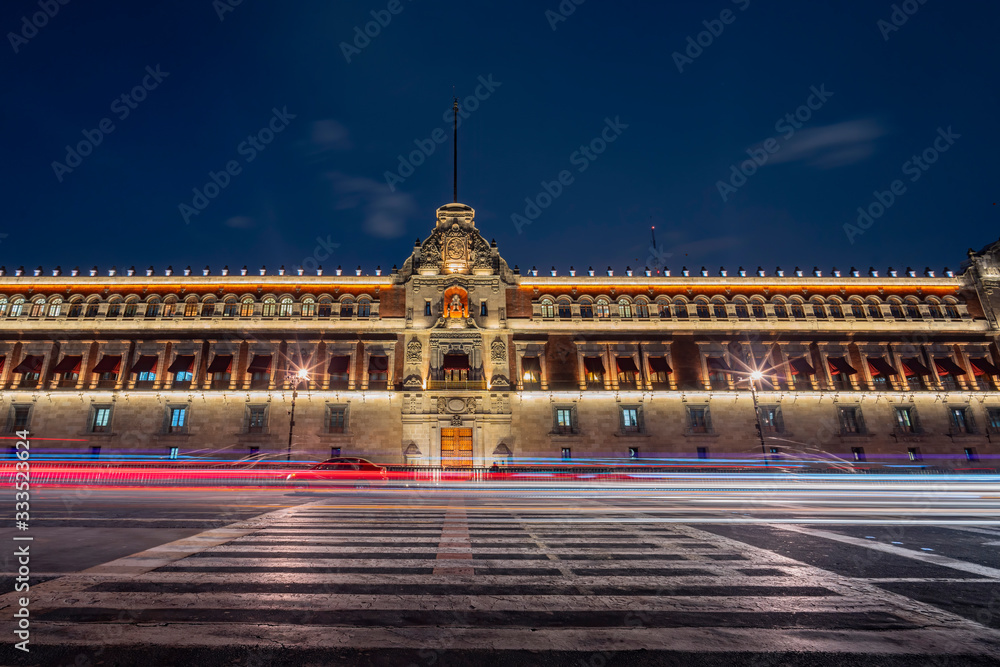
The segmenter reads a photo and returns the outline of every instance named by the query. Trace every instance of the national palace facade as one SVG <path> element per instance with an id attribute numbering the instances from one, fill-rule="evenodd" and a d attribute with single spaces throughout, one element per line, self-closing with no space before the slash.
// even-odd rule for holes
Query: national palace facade
<path id="1" fill-rule="evenodd" d="M 761 457 L 749 372 L 761 371 L 757 394 L 768 457 L 806 456 L 947 466 L 990 465 L 1000 439 L 1000 360 L 997 315 L 1000 310 L 1000 242 L 971 252 L 959 271 L 707 271 L 545 272 L 513 270 L 476 228 L 473 208 L 456 203 L 438 208 L 436 227 L 398 270 L 372 276 L 256 270 L 113 271 L 4 270 L 0 276 L 0 404 L 7 432 L 28 428 L 43 451 L 106 458 L 128 455 L 284 458 L 295 390 L 293 458 L 318 460 L 334 455 L 359 456 L 385 464 L 478 465 L 539 460 L 721 459 Z"/>

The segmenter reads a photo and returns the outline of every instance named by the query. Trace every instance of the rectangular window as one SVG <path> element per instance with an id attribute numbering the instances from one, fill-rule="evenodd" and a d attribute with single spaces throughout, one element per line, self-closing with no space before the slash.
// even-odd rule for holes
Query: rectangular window
<path id="1" fill-rule="evenodd" d="M 28 429 L 31 406 L 14 406 L 12 409 L 10 432 L 14 432 Z"/>
<path id="2" fill-rule="evenodd" d="M 192 381 L 193 377 L 193 373 L 190 371 L 182 371 L 175 373 L 174 383 L 188 382 Z"/>
<path id="3" fill-rule="evenodd" d="M 968 461 L 978 461 L 979 459 L 978 453 L 974 447 L 968 447 L 964 449 L 965 456 Z"/>
<path id="4" fill-rule="evenodd" d="M 688 407 L 689 428 L 689 432 L 694 433 L 710 433 L 709 409 L 706 407 Z"/>
<path id="5" fill-rule="evenodd" d="M 266 421 L 266 406 L 262 405 L 252 405 L 248 407 L 247 418 L 247 433 L 254 434 L 260 434 L 265 433 Z"/>
<path id="6" fill-rule="evenodd" d="M 989 408 L 987 411 L 988 424 L 991 431 L 1000 432 L 1000 408 Z"/>
<path id="7" fill-rule="evenodd" d="M 571 459 L 571 448 L 567 447 L 563 447 L 561 450 L 561 458 L 563 461 L 567 461 Z"/>
<path id="8" fill-rule="evenodd" d="M 488 310 L 487 301 L 482 299 L 481 303 L 480 312 L 480 316 L 484 317 L 488 316 Z"/>
<path id="9" fill-rule="evenodd" d="M 328 427 L 328 433 L 337 434 L 341 434 L 346 433 L 347 421 L 346 416 L 347 410 L 346 406 L 328 406 L 328 417 L 327 421 Z"/>
<path id="10" fill-rule="evenodd" d="M 556 432 L 562 434 L 570 434 L 575 431 L 575 427 L 572 408 L 556 408 Z"/>
<path id="11" fill-rule="evenodd" d="M 708 447 L 697 447 L 697 459 L 709 459 Z"/>
<path id="12" fill-rule="evenodd" d="M 863 462 L 867 459 L 865 457 L 864 447 L 852 447 L 851 450 L 854 461 Z"/>
<path id="13" fill-rule="evenodd" d="M 761 418 L 760 420 L 762 429 L 764 433 L 780 433 L 784 432 L 783 421 L 780 406 L 760 406 L 760 412 Z"/>
<path id="14" fill-rule="evenodd" d="M 841 429 L 841 434 L 848 435 L 850 434 L 859 435 L 864 433 L 864 427 L 859 408 L 851 407 L 839 408 L 839 414 Z"/>
<path id="15" fill-rule="evenodd" d="M 773 447 L 773 446 L 768 448 L 770 454 L 779 454 L 782 452 L 781 451 L 780 447 Z"/>
<path id="16" fill-rule="evenodd" d="M 910 407 L 897 407 L 896 411 L 897 431 L 904 433 L 917 433 L 916 422 L 916 417 L 914 408 Z"/>
<path id="17" fill-rule="evenodd" d="M 187 422 L 187 407 L 171 407 L 169 410 L 169 416 L 168 433 L 181 433 L 186 432 Z"/>
<path id="18" fill-rule="evenodd" d="M 971 414 L 969 409 L 964 407 L 950 408 L 952 428 L 953 433 L 967 434 L 971 434 L 975 432 Z"/>
<path id="19" fill-rule="evenodd" d="M 179 447 L 169 447 L 167 455 L 170 460 L 177 460 L 179 455 Z"/>
<path id="20" fill-rule="evenodd" d="M 628 447 L 628 458 L 634 460 L 639 458 L 639 447 Z"/>
<path id="21" fill-rule="evenodd" d="M 101 450 L 101 446 L 91 446 L 90 450 L 91 458 L 94 459 L 98 459 L 100 455 Z"/>
<path id="22" fill-rule="evenodd" d="M 921 461 L 922 459 L 921 454 L 919 448 L 915 447 L 912 447 L 907 449 L 908 457 L 909 461 Z"/>
<path id="23" fill-rule="evenodd" d="M 342 448 L 340 447 L 331 447 L 330 457 L 333 458 L 337 458 L 341 457 Z"/>
<path id="24" fill-rule="evenodd" d="M 109 421 L 110 423 L 111 408 L 104 406 L 96 406 L 93 408 L 90 432 L 101 433 L 110 431 Z"/>
<path id="25" fill-rule="evenodd" d="M 432 314 L 432 308 L 431 301 L 429 300 L 425 300 L 424 311 L 424 316 L 431 316 Z"/>
<path id="26" fill-rule="evenodd" d="M 641 433 L 640 413 L 639 408 L 635 407 L 620 407 L 621 432 L 625 434 Z"/>

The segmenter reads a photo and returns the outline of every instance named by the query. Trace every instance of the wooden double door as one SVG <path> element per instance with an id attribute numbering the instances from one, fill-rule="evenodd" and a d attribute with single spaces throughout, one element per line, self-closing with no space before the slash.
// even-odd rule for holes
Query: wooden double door
<path id="1" fill-rule="evenodd" d="M 471 467 L 473 463 L 472 428 L 441 428 L 441 464 L 445 467 Z"/>

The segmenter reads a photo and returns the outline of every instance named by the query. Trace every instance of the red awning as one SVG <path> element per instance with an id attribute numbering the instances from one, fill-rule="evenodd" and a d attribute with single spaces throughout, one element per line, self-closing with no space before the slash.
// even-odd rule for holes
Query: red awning
<path id="1" fill-rule="evenodd" d="M 208 373 L 225 373 L 229 372 L 232 363 L 233 355 L 219 355 L 217 354 L 212 361 L 207 370 Z"/>
<path id="2" fill-rule="evenodd" d="M 805 358 L 799 357 L 800 358 L 791 359 L 789 362 L 793 375 L 815 375 L 815 370 L 813 367 Z"/>
<path id="3" fill-rule="evenodd" d="M 935 358 L 935 363 L 936 369 L 939 375 L 949 375 L 954 376 L 961 375 L 965 375 L 966 371 L 959 366 L 949 357 L 942 358 Z"/>
<path id="4" fill-rule="evenodd" d="M 522 368 L 524 372 L 533 372 L 540 373 L 540 365 L 539 358 L 535 356 L 527 356 L 522 358 Z"/>
<path id="5" fill-rule="evenodd" d="M 603 374 L 605 370 L 602 359 L 599 357 L 585 357 L 584 362 L 586 370 L 595 374 Z"/>
<path id="6" fill-rule="evenodd" d="M 349 368 L 350 356 L 333 356 L 329 365 L 328 373 L 332 375 L 349 374 Z"/>
<path id="7" fill-rule="evenodd" d="M 377 372 L 375 373 L 386 372 L 388 369 L 388 358 L 386 355 L 374 356 L 375 355 L 369 357 L 369 372 Z"/>
<path id="8" fill-rule="evenodd" d="M 142 355 L 134 364 L 131 371 L 133 373 L 145 373 L 154 371 L 157 365 L 158 357 L 154 355 Z"/>
<path id="9" fill-rule="evenodd" d="M 168 369 L 167 372 L 173 374 L 181 372 L 189 372 L 193 366 L 194 360 L 194 355 L 178 355 Z"/>
<path id="10" fill-rule="evenodd" d="M 893 376 L 898 374 L 892 366 L 881 357 L 868 357 L 867 359 L 872 375 L 881 376 Z"/>
<path id="11" fill-rule="evenodd" d="M 648 361 L 651 370 L 656 373 L 671 373 L 672 369 L 667 362 L 665 357 L 649 357 Z"/>
<path id="12" fill-rule="evenodd" d="M 972 365 L 975 375 L 1000 375 L 1000 368 L 983 358 L 971 358 L 970 362 Z M 0 358 L 0 370 L 2 370 L 2 358 Z"/>
<path id="13" fill-rule="evenodd" d="M 103 355 L 102 358 L 94 368 L 92 372 L 99 373 L 117 373 L 120 367 L 122 356 L 120 355 Z"/>
<path id="14" fill-rule="evenodd" d="M 44 355 L 26 355 L 19 365 L 14 368 L 13 373 L 25 373 L 40 372 L 44 362 Z"/>
<path id="15" fill-rule="evenodd" d="M 468 355 L 464 354 L 444 354 L 443 370 L 469 370 L 470 366 L 469 362 Z"/>
<path id="16" fill-rule="evenodd" d="M 6 358 L 5 355 L 4 356 L 0 356 L 0 371 L 1 373 L 4 367 Z"/>
<path id="17" fill-rule="evenodd" d="M 932 374 L 930 370 L 915 358 L 906 358 L 902 360 L 905 375 L 908 377 L 916 375 L 917 376 L 928 376 Z"/>
<path id="18" fill-rule="evenodd" d="M 857 370 L 850 366 L 843 357 L 828 357 L 830 368 L 832 374 L 838 374 L 853 375 L 857 373 Z"/>
<path id="19" fill-rule="evenodd" d="M 731 369 L 723 358 L 717 357 L 709 357 L 707 360 L 709 371 L 727 372 L 731 372 Z"/>
<path id="20" fill-rule="evenodd" d="M 255 355 L 252 360 L 247 369 L 247 373 L 266 373 L 270 371 L 272 359 L 272 355 Z"/>
<path id="21" fill-rule="evenodd" d="M 632 357 L 617 357 L 617 367 L 619 373 L 638 373 L 639 371 Z"/>
<path id="22" fill-rule="evenodd" d="M 76 355 L 65 355 L 52 370 L 55 373 L 67 373 L 78 372 L 82 360 L 82 356 Z"/>

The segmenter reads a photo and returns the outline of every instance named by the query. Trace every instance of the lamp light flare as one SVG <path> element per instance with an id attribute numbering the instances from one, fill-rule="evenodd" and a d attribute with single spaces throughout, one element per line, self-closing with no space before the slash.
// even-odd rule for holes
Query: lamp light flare
<path id="1" fill-rule="evenodd" d="M 307 380 L 308 378 L 308 370 L 303 368 L 304 369 L 299 369 L 296 374 L 299 379 L 302 380 Z"/>
<path id="2" fill-rule="evenodd" d="M 755 370 L 750 373 L 750 378 L 755 381 L 759 381 L 763 376 L 763 375 L 759 370 Z"/>

